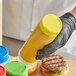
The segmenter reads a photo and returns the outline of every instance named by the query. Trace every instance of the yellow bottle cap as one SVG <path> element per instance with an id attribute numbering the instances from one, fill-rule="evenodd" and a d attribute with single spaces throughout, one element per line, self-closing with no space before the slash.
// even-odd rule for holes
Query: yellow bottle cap
<path id="1" fill-rule="evenodd" d="M 41 31 L 48 36 L 55 36 L 59 34 L 62 28 L 62 23 L 60 19 L 60 18 L 55 15 L 51 14 L 48 14 L 44 16 L 41 20 L 39 24 Z"/>

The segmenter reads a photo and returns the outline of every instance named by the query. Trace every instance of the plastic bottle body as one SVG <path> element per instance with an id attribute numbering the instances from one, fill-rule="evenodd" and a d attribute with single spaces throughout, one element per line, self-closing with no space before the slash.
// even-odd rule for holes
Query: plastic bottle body
<path id="1" fill-rule="evenodd" d="M 32 63 L 36 61 L 36 59 L 35 58 L 38 50 L 41 49 L 46 45 L 50 43 L 54 40 L 61 30 L 62 26 L 62 24 L 60 20 L 57 16 L 49 14 L 47 15 L 46 15 L 41 19 L 40 23 L 39 23 L 31 34 L 27 41 L 26 41 L 21 49 L 20 48 L 20 53 L 19 54 L 21 58 L 25 61 Z"/>
<path id="2" fill-rule="evenodd" d="M 36 61 L 35 56 L 36 58 L 36 54 L 39 48 L 40 49 L 41 49 L 46 45 L 52 42 L 56 37 L 57 36 L 52 36 L 50 37 L 49 35 L 49 37 L 42 33 L 42 31 L 40 29 L 39 24 L 34 31 L 32 33 L 28 40 L 26 41 L 21 50 L 20 55 L 23 59 L 24 60 L 28 62 L 35 62 Z M 25 50 L 26 50 L 26 51 L 25 52 Z"/>

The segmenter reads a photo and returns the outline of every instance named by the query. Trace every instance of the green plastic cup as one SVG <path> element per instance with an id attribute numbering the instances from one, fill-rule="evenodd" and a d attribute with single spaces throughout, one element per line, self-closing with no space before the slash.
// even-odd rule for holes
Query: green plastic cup
<path id="1" fill-rule="evenodd" d="M 7 76 L 28 76 L 27 66 L 22 62 L 18 61 L 12 61 L 10 62 L 9 62 L 4 66 L 7 72 Z"/>

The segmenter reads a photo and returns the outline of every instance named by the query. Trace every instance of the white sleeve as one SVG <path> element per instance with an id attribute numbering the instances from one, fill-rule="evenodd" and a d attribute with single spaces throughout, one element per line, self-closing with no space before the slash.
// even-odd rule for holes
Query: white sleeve
<path id="1" fill-rule="evenodd" d="M 27 39 L 31 32 L 31 30 L 32 26 L 31 28 L 32 18 L 33 4 L 33 0 L 3 0 L 3 35 L 9 37 L 21 40 L 25 40 L 24 41 Z"/>
<path id="2" fill-rule="evenodd" d="M 31 32 L 35 27 L 43 16 L 48 13 L 57 14 L 55 15 L 60 16 L 74 7 L 76 3 L 76 0 L 3 0 L 3 12 L 4 10 L 3 15 L 3 35 L 17 39 L 22 40 L 26 40 L 29 36 Z"/>
<path id="3" fill-rule="evenodd" d="M 64 14 L 74 8 L 75 5 L 76 7 L 76 0 L 34 0 L 34 7 L 33 12 L 33 16 L 32 20 L 33 18 L 32 23 L 32 30 L 33 30 L 40 20 L 44 15 L 49 13 L 54 14 L 58 16 L 60 16 Z"/>

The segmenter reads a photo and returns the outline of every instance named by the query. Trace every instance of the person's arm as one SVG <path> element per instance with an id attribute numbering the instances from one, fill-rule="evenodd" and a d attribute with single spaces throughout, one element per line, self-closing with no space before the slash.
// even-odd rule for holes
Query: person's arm
<path id="1" fill-rule="evenodd" d="M 76 6 L 72 11 L 68 12 L 71 14 L 76 18 Z"/>
<path id="2" fill-rule="evenodd" d="M 76 18 L 75 20 L 76 14 L 76 6 L 73 10 L 68 13 L 67 13 L 60 17 L 61 20 L 63 25 L 62 29 L 60 33 L 53 42 L 45 46 L 44 47 L 44 48 L 38 51 L 37 54 L 36 59 L 41 59 L 46 56 L 49 55 L 49 54 L 54 52 L 58 49 L 64 46 L 69 39 L 72 33 L 76 28 Z M 65 51 L 65 50 L 64 49 L 64 51 Z"/>

